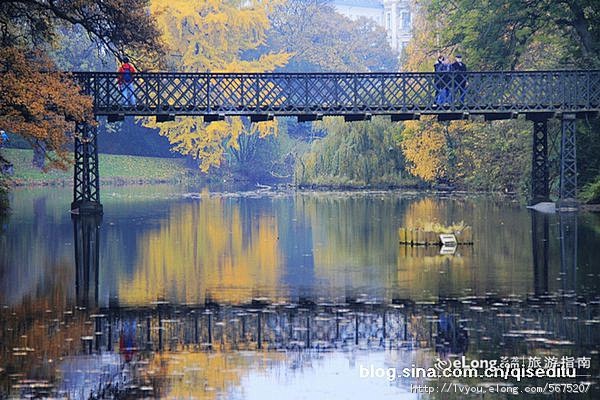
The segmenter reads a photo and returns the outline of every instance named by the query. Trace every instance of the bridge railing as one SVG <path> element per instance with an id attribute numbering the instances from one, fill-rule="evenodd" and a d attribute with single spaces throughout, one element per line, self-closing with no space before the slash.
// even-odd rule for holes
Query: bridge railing
<path id="1" fill-rule="evenodd" d="M 486 113 L 501 112 L 560 112 L 595 111 L 600 107 L 600 71 L 533 71 L 529 72 L 408 73 L 162 73 L 135 73 L 131 85 L 135 100 L 127 98 L 118 83 L 118 73 L 90 72 L 74 73 L 86 92 L 93 97 L 96 114 L 155 115 L 159 114 L 192 115 L 224 114 L 229 115 L 253 115 L 258 114 L 291 115 L 319 114 L 330 115 L 365 114 L 384 114 L 460 112 Z M 439 94 L 444 89 L 448 95 L 444 100 L 440 100 Z"/>

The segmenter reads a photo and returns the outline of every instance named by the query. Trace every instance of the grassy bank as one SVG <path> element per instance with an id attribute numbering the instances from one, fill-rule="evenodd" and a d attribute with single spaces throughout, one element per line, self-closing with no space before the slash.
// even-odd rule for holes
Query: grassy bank
<path id="1" fill-rule="evenodd" d="M 101 182 L 106 183 L 122 184 L 131 183 L 179 182 L 188 179 L 200 178 L 199 172 L 190 169 L 185 166 L 185 160 L 166 158 L 100 154 L 99 158 Z M 31 162 L 33 155 L 32 150 L 14 149 L 2 149 L 5 158 L 13 163 L 14 169 L 13 181 L 18 185 L 41 184 L 48 184 L 67 185 L 72 184 L 73 174 L 72 168 L 66 171 L 53 170 L 46 173 L 32 166 Z"/>

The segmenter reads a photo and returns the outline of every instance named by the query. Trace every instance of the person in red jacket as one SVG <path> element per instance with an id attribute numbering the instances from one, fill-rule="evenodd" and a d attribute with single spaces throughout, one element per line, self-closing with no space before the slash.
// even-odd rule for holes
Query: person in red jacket
<path id="1" fill-rule="evenodd" d="M 119 88 L 125 100 L 125 104 L 127 105 L 136 106 L 136 101 L 133 82 L 136 71 L 132 64 L 130 64 L 128 57 L 123 57 L 123 63 L 118 71 L 118 82 Z"/>

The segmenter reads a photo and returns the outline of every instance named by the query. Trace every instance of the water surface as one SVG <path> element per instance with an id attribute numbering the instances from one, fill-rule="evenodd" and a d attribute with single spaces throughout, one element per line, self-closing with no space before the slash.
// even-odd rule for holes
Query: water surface
<path id="1" fill-rule="evenodd" d="M 600 216 L 582 213 L 578 217 L 534 214 L 515 201 L 482 197 L 443 197 L 394 192 L 346 193 L 324 192 L 222 192 L 167 186 L 102 188 L 105 213 L 102 219 L 74 218 L 67 212 L 71 196 L 68 188 L 19 189 L 11 196 L 12 214 L 2 221 L 0 237 L 0 393 L 17 397 L 30 393 L 86 398 L 93 396 L 232 398 L 239 399 L 291 398 L 451 398 L 461 393 L 417 394 L 410 386 L 429 382 L 420 378 L 360 377 L 361 367 L 385 369 L 433 365 L 438 358 L 444 360 L 464 355 L 470 359 L 540 356 L 591 358 L 591 368 L 578 370 L 581 376 L 560 382 L 592 382 L 597 391 L 600 275 L 597 258 L 600 241 Z M 424 222 L 455 223 L 461 221 L 473 227 L 474 246 L 460 246 L 453 255 L 441 255 L 439 247 L 406 247 L 398 244 L 398 228 Z M 499 383 L 498 379 L 463 378 L 433 382 L 481 385 Z M 511 394 L 487 394 L 485 398 L 513 398 Z M 524 383 L 507 381 L 522 391 Z M 576 398 L 594 398 L 592 392 Z"/>

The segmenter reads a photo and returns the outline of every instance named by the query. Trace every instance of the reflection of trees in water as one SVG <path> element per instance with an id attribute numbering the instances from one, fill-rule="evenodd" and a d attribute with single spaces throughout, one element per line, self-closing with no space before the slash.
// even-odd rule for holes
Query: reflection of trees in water
<path id="1" fill-rule="evenodd" d="M 522 294 L 533 290 L 539 279 L 533 268 L 529 216 L 522 208 L 488 200 L 437 199 L 433 198 L 409 199 L 397 194 L 324 194 L 254 199 L 246 198 L 204 198 L 196 202 L 161 203 L 151 220 L 146 217 L 135 217 L 137 203 L 122 202 L 117 218 L 107 217 L 101 230 L 99 299 L 104 302 L 116 297 L 124 304 L 141 305 L 160 298 L 176 301 L 203 302 L 207 296 L 222 301 L 236 301 L 261 296 L 290 299 L 300 295 L 321 296 L 338 300 L 365 293 L 389 300 L 395 297 L 429 300 L 438 296 L 453 296 L 473 293 L 481 295 L 489 292 Z M 72 258 L 72 227 L 61 220 L 56 199 L 50 197 L 38 201 L 34 195 L 24 203 L 49 224 L 10 223 L 2 236 L 3 250 L 0 254 L 1 298 L 5 302 L 18 304 L 19 299 L 34 292 L 32 286 L 44 280 L 43 275 L 52 273 L 47 260 Z M 472 247 L 460 246 L 454 257 L 435 255 L 435 249 L 413 249 L 398 245 L 397 228 L 418 219 L 434 219 L 446 223 L 462 220 L 473 225 L 477 243 Z M 599 238 L 580 234 L 578 286 L 599 287 L 590 250 Z M 567 281 L 554 279 L 560 272 L 559 231 L 551 220 L 548 265 L 548 291 L 555 290 Z M 25 212 L 21 203 L 15 202 L 17 217 L 24 218 Z"/>
<path id="2" fill-rule="evenodd" d="M 14 305 L 29 297 L 44 296 L 46 292 L 51 291 L 51 283 L 56 280 L 54 266 L 58 265 L 69 271 L 72 261 L 72 247 L 65 245 L 64 237 L 70 243 L 73 237 L 72 226 L 58 223 L 61 217 L 54 203 L 45 196 L 28 197 L 25 201 L 12 201 L 10 214 L 3 217 L 1 222 L 3 226 L 0 230 L 0 303 Z M 71 281 L 68 277 L 67 282 Z"/>
<path id="3" fill-rule="evenodd" d="M 119 290 L 119 301 L 125 304 L 142 304 L 163 298 L 174 299 L 184 302 L 204 302 L 206 294 L 216 301 L 226 300 L 233 301 L 250 297 L 262 287 L 278 287 L 280 256 L 277 245 L 278 234 L 276 222 L 273 216 L 256 210 L 244 219 L 236 202 L 229 199 L 203 199 L 201 203 L 186 204 L 181 206 L 157 227 L 148 231 L 138 240 L 137 259 L 133 277 L 121 277 L 118 282 Z"/>
<path id="4" fill-rule="evenodd" d="M 482 295 L 489 293 L 527 293 L 531 284 L 531 246 L 527 245 L 531 239 L 528 213 L 516 204 L 513 208 L 505 201 L 494 202 L 493 200 L 451 198 L 453 199 L 440 199 L 428 197 L 410 202 L 404 213 L 403 226 L 414 226 L 421 222 L 435 222 L 446 225 L 463 221 L 472 228 L 475 244 L 471 246 L 459 246 L 454 256 L 439 256 L 439 248 L 434 247 L 422 248 L 400 247 L 397 263 L 398 282 L 406 282 L 401 287 L 406 287 L 404 296 L 427 299 L 439 296 L 454 296 L 467 294 Z"/>
<path id="5" fill-rule="evenodd" d="M 86 310 L 82 312 L 73 307 L 73 271 L 70 265 L 57 264 L 51 267 L 53 273 L 43 275 L 44 279 L 37 283 L 36 288 L 22 298 L 19 305 L 0 309 L 0 367 L 5 370 L 0 374 L 0 398 L 19 377 L 11 377 L 11 374 L 25 372 L 22 378 L 39 379 L 47 379 L 55 375 L 55 370 L 58 360 L 65 355 L 80 351 L 82 344 L 80 338 L 88 334 L 89 326 L 85 323 L 89 318 L 89 314 Z"/>
<path id="6" fill-rule="evenodd" d="M 140 383 L 146 383 L 157 389 L 154 393 L 155 396 L 174 398 L 188 398 L 209 399 L 220 398 L 228 393 L 242 393 L 241 382 L 244 376 L 256 371 L 264 373 L 267 369 L 280 364 L 286 358 L 286 354 L 271 352 L 263 352 L 250 355 L 218 351 L 214 352 L 190 352 L 182 350 L 177 352 L 155 353 L 150 358 L 150 362 L 146 370 L 141 372 L 136 378 Z"/>
<path id="7" fill-rule="evenodd" d="M 404 207 L 403 200 L 397 197 L 384 194 L 379 195 L 323 193 L 325 194 L 296 195 L 295 200 L 295 215 L 298 220 L 303 222 L 311 229 L 312 243 L 307 250 L 312 252 L 315 276 L 329 297 L 343 298 L 347 295 L 357 295 L 356 290 L 368 290 L 372 292 L 375 286 L 381 291 L 397 285 L 394 279 L 395 257 L 398 245 L 397 227 L 394 219 L 400 216 Z M 382 296 L 388 293 L 377 293 Z"/>

